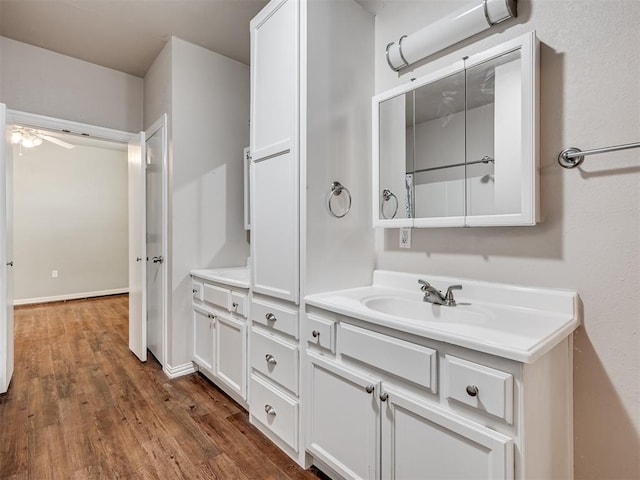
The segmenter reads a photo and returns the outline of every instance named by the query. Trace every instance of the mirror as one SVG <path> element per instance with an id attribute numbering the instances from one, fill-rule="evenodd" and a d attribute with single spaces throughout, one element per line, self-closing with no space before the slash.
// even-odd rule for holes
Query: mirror
<path id="1" fill-rule="evenodd" d="M 537 220 L 537 146 L 536 142 L 537 110 L 537 43 L 533 33 L 457 62 L 449 67 L 373 98 L 374 138 L 374 225 L 393 228 L 410 226 L 419 227 L 512 225 L 533 225 Z"/>

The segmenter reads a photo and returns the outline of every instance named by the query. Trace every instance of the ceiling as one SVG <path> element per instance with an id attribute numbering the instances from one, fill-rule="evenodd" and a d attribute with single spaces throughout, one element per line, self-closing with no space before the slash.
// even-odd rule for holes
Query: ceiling
<path id="1" fill-rule="evenodd" d="M 19 41 L 137 76 L 143 77 L 166 42 L 172 35 L 246 64 L 250 61 L 249 22 L 267 2 L 267 0 L 0 0 L 0 35 Z"/>

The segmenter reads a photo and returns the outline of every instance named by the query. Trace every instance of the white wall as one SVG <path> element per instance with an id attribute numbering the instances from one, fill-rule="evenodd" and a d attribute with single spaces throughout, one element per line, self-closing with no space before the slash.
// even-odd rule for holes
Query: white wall
<path id="1" fill-rule="evenodd" d="M 390 70 L 384 58 L 385 45 L 440 18 L 466 3 L 461 1 L 417 2 L 385 2 L 376 19 L 376 89 L 378 93 L 451 61 L 535 29 L 541 42 L 541 187 L 543 222 L 535 227 L 449 229 L 414 229 L 410 251 L 398 250 L 398 230 L 377 233 L 377 268 L 549 287 L 577 289 L 583 302 L 583 324 L 575 334 L 574 369 L 575 478 L 640 478 L 640 300 L 640 152 L 635 150 L 587 158 L 582 170 L 563 170 L 555 160 L 564 147 L 577 146 L 585 149 L 640 141 L 640 57 L 636 48 L 640 43 L 640 3 L 635 1 L 568 1 L 535 0 L 518 2 L 518 17 L 463 43 L 463 50 L 449 56 L 448 60 L 438 53 L 433 66 L 423 65 L 399 76 Z"/>
<path id="2" fill-rule="evenodd" d="M 22 149 L 23 155 L 19 155 L 18 147 L 14 146 L 14 292 L 15 300 L 23 300 L 70 296 L 86 293 L 128 289 L 127 151 L 77 145 L 72 151 L 45 142 L 37 148 Z M 58 278 L 52 278 L 52 270 L 58 270 Z"/>
<path id="3" fill-rule="evenodd" d="M 301 219 L 301 242 L 307 247 L 302 249 L 302 286 L 304 294 L 362 285 L 370 281 L 374 250 L 370 203 L 371 111 L 374 23 L 373 17 L 354 2 L 341 0 L 328 2 L 308 2 L 306 53 L 307 65 L 302 65 L 302 98 L 306 98 L 306 105 L 301 106 L 302 124 L 301 131 L 302 211 L 307 213 Z M 339 181 L 349 190 L 352 197 L 352 210 L 340 220 L 331 216 L 327 207 L 327 199 L 333 181 Z M 333 202 L 337 211 L 346 207 L 346 192 Z"/>
<path id="4" fill-rule="evenodd" d="M 169 115 L 170 193 L 170 277 L 172 285 L 169 318 L 170 345 L 167 362 L 173 367 L 191 362 L 191 320 L 190 269 L 245 265 L 250 250 L 243 222 L 243 147 L 248 146 L 249 130 L 249 68 L 245 65 L 174 37 L 156 60 L 145 78 L 145 125 L 149 126 L 164 109 Z"/>
<path id="5" fill-rule="evenodd" d="M 0 94 L 0 102 L 5 103 L 10 109 L 43 115 L 131 132 L 141 131 L 142 124 L 143 80 L 137 77 L 0 36 L 0 83 L 2 87 Z"/>

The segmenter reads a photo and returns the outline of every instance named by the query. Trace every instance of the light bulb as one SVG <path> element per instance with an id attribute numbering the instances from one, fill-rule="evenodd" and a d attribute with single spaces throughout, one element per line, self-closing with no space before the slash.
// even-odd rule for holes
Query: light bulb
<path id="1" fill-rule="evenodd" d="M 42 144 L 43 142 L 43 141 L 40 137 L 34 136 L 32 140 L 34 146 L 38 146 Z"/>
<path id="2" fill-rule="evenodd" d="M 16 144 L 20 143 L 22 139 L 22 135 L 20 131 L 14 131 L 12 134 L 11 138 L 11 142 L 12 144 Z"/>
<path id="3" fill-rule="evenodd" d="M 24 137 L 22 141 L 22 146 L 26 148 L 33 148 L 35 145 L 32 137 Z"/>

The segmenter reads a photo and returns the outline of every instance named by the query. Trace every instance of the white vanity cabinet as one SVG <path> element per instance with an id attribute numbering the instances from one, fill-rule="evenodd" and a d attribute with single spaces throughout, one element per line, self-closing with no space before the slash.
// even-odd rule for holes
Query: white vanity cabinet
<path id="1" fill-rule="evenodd" d="M 214 282 L 209 278 L 198 277 L 192 273 L 193 356 L 192 360 L 198 366 L 198 370 L 217 385 L 241 405 L 246 405 L 247 395 L 247 322 L 246 317 L 249 307 L 248 290 Z"/>
<path id="2" fill-rule="evenodd" d="M 305 401 L 302 396 L 304 372 L 301 361 L 300 295 L 307 289 L 319 290 L 323 282 L 329 282 L 342 268 L 333 268 L 331 264 L 339 265 L 365 278 L 373 255 L 350 255 L 351 248 L 335 253 L 342 240 L 353 245 L 360 239 L 370 240 L 370 232 L 365 227 L 364 216 L 356 209 L 338 224 L 326 208 L 326 195 L 334 181 L 343 181 L 356 203 L 368 186 L 358 165 L 366 168 L 370 138 L 367 109 L 374 84 L 366 73 L 373 70 L 374 18 L 354 1 L 271 0 L 251 22 L 251 113 L 250 134 L 251 156 L 251 296 L 249 344 L 249 405 L 250 421 L 297 463 L 306 466 L 301 417 Z M 308 258 L 324 258 L 324 251 L 331 252 L 331 263 L 321 265 L 325 273 L 315 274 Z M 320 343 L 331 348 L 327 330 L 319 324 Z M 327 43 L 326 33 L 330 31 L 332 41 Z M 344 260 L 358 257 L 355 264 Z M 354 237 L 355 225 L 361 232 Z M 327 76 L 328 71 L 342 74 Z M 313 236 L 314 229 L 322 234 Z"/>
<path id="3" fill-rule="evenodd" d="M 299 350 L 299 318 L 297 306 L 279 300 L 254 294 L 252 299 L 249 361 L 250 367 L 250 390 L 249 411 L 251 421 L 291 457 L 297 458 L 300 451 L 299 442 L 299 397 L 300 393 L 299 378 L 300 355 Z"/>
<path id="4" fill-rule="evenodd" d="M 303 338 L 306 347 L 305 448 L 319 468 L 335 479 L 489 479 L 572 478 L 571 401 L 571 343 L 568 337 L 532 365 L 374 325 L 343 315 L 318 309 L 308 305 Z M 317 325 L 328 326 L 335 335 L 335 353 L 318 339 L 323 336 Z"/>

